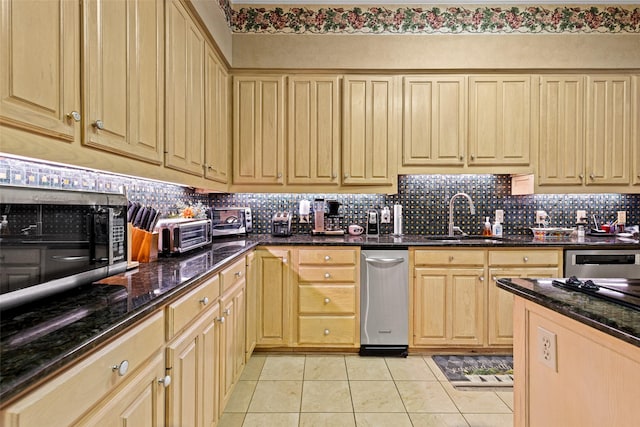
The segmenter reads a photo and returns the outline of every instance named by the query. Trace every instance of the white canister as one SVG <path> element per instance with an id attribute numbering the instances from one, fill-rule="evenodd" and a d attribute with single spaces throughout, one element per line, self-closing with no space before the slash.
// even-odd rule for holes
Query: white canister
<path id="1" fill-rule="evenodd" d="M 393 207 L 394 229 L 393 234 L 397 236 L 399 236 L 403 234 L 402 215 L 402 205 L 396 203 Z"/>

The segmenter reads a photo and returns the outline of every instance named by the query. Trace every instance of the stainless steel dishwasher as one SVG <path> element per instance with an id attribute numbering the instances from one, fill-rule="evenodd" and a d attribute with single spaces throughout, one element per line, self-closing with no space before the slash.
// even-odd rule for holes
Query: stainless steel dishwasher
<path id="1" fill-rule="evenodd" d="M 409 303 L 408 296 L 408 251 L 405 247 L 401 249 L 366 249 L 361 251 L 361 322 L 360 326 L 361 334 L 361 341 L 360 356 L 407 356 L 408 342 Z"/>

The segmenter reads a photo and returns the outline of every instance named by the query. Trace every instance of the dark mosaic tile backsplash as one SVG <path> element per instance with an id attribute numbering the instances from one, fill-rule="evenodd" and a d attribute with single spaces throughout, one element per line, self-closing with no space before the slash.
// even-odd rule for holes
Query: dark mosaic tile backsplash
<path id="1" fill-rule="evenodd" d="M 471 216 L 465 199 L 455 201 L 454 217 L 457 225 L 470 234 L 479 234 L 486 215 L 493 221 L 495 209 L 503 209 L 505 214 L 504 231 L 506 235 L 530 235 L 528 227 L 533 226 L 536 210 L 543 209 L 550 215 L 551 226 L 574 226 L 576 210 L 585 209 L 589 217 L 594 214 L 603 220 L 615 220 L 617 211 L 627 210 L 628 224 L 640 224 L 640 195 L 608 194 L 529 195 L 511 196 L 511 183 L 509 175 L 415 175 L 399 177 L 398 195 L 362 194 L 330 194 L 322 193 L 286 194 L 239 193 L 235 194 L 199 194 L 186 187 L 107 173 L 0 157 L 0 183 L 7 184 L 108 192 L 126 192 L 130 200 L 159 208 L 165 216 L 177 212 L 178 204 L 201 204 L 215 206 L 250 206 L 253 211 L 255 232 L 262 234 L 271 233 L 271 219 L 276 211 L 287 210 L 294 214 L 293 231 L 297 233 L 310 232 L 311 224 L 298 224 L 298 207 L 301 200 L 313 201 L 317 197 L 341 202 L 339 224 L 344 229 L 350 224 L 364 225 L 366 209 L 388 206 L 393 212 L 393 204 L 403 205 L 405 234 L 446 234 L 448 218 L 448 201 L 456 192 L 466 192 L 473 198 L 477 213 Z M 381 233 L 392 233 L 392 224 L 382 224 Z"/>

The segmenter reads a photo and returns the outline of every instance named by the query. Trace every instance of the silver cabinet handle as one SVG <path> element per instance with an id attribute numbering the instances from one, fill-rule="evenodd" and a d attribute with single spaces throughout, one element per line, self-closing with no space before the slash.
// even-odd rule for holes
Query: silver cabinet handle
<path id="1" fill-rule="evenodd" d="M 205 297 L 198 301 L 203 305 L 207 305 L 209 302 L 209 301 L 208 297 Z"/>
<path id="2" fill-rule="evenodd" d="M 324 277 L 328 279 L 329 278 L 331 277 L 330 272 L 329 274 L 328 272 L 324 274 Z"/>
<path id="3" fill-rule="evenodd" d="M 221 324 L 225 323 L 225 317 L 223 316 L 219 317 L 214 318 L 214 321 L 217 322 L 221 323 Z"/>
<path id="4" fill-rule="evenodd" d="M 104 129 L 104 122 L 99 119 L 92 124 L 95 128 L 96 128 L 100 130 Z"/>
<path id="5" fill-rule="evenodd" d="M 75 120 L 73 121 L 78 122 L 81 120 L 81 116 L 79 112 L 75 111 L 73 111 L 67 114 L 67 118 L 70 119 Z"/>
<path id="6" fill-rule="evenodd" d="M 242 272 L 240 271 L 239 271 L 235 273 L 235 276 L 239 278 L 240 277 L 242 276 Z"/>
<path id="7" fill-rule="evenodd" d="M 593 173 L 590 173 L 589 177 L 591 180 L 595 180 L 595 177 Z"/>
<path id="8" fill-rule="evenodd" d="M 482 283 L 484 281 L 484 277 L 482 276 L 480 276 L 479 279 Z"/>
<path id="9" fill-rule="evenodd" d="M 324 258 L 325 261 L 327 261 L 331 260 L 331 257 L 328 255 L 327 254 Z"/>
<path id="10" fill-rule="evenodd" d="M 129 365 L 129 363 L 127 360 L 123 360 L 120 364 L 112 366 L 112 371 L 117 371 L 119 376 L 123 376 L 127 373 Z"/>
<path id="11" fill-rule="evenodd" d="M 528 262 L 529 259 L 526 255 L 525 257 L 524 255 L 523 260 L 525 263 Z"/>
<path id="12" fill-rule="evenodd" d="M 161 378 L 158 379 L 158 383 L 162 384 L 164 387 L 164 388 L 168 387 L 171 383 L 171 376 L 167 375 L 165 377 Z"/>
<path id="13" fill-rule="evenodd" d="M 369 263 L 391 264 L 404 262 L 404 258 L 365 258 L 365 261 Z"/>
<path id="14" fill-rule="evenodd" d="M 324 335 L 328 335 L 330 334 L 330 330 L 329 329 L 325 329 L 324 331 Z"/>
<path id="15" fill-rule="evenodd" d="M 327 304 L 331 302 L 330 298 L 326 297 L 325 299 L 324 297 L 324 303 Z"/>
<path id="16" fill-rule="evenodd" d="M 492 280 L 495 282 L 497 282 L 498 279 L 496 279 L 498 278 L 494 276 L 493 278 L 492 276 Z"/>
<path id="17" fill-rule="evenodd" d="M 283 258 L 283 264 L 287 264 L 288 261 L 287 258 Z"/>
<path id="18" fill-rule="evenodd" d="M 231 310 L 229 307 L 227 310 L 226 308 L 223 312 L 224 314 L 228 316 L 229 314 L 230 316 Z"/>
<path id="19" fill-rule="evenodd" d="M 579 174 L 580 181 L 581 180 L 585 179 L 584 178 L 584 174 Z"/>

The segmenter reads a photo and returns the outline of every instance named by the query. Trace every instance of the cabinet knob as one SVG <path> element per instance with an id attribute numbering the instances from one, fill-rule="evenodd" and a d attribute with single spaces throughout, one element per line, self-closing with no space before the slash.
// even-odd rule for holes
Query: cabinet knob
<path id="1" fill-rule="evenodd" d="M 223 316 L 219 317 L 214 318 L 214 321 L 222 324 L 225 323 L 225 317 Z"/>
<path id="2" fill-rule="evenodd" d="M 235 273 L 235 276 L 239 278 L 240 277 L 242 276 L 242 272 L 240 271 L 239 271 Z"/>
<path id="3" fill-rule="evenodd" d="M 287 264 L 288 261 L 287 258 L 283 258 L 283 264 Z"/>
<path id="4" fill-rule="evenodd" d="M 102 120 L 98 119 L 92 125 L 96 128 L 100 130 L 104 129 L 104 124 Z"/>
<path id="5" fill-rule="evenodd" d="M 590 173 L 589 177 L 591 180 L 595 180 L 595 177 L 593 173 Z"/>
<path id="6" fill-rule="evenodd" d="M 475 160 L 475 155 L 472 154 L 470 157 L 470 158 L 472 161 Z"/>
<path id="7" fill-rule="evenodd" d="M 482 283 L 484 281 L 484 277 L 482 276 L 480 276 L 479 279 Z"/>
<path id="8" fill-rule="evenodd" d="M 330 272 L 329 274 L 328 272 L 324 274 L 324 277 L 328 279 L 329 278 L 331 277 Z"/>
<path id="9" fill-rule="evenodd" d="M 492 279 L 494 282 L 497 282 L 498 278 L 497 280 L 497 277 L 493 276 Z"/>
<path id="10" fill-rule="evenodd" d="M 583 174 L 579 174 L 580 181 L 581 180 L 585 179 L 584 178 L 584 175 Z"/>
<path id="11" fill-rule="evenodd" d="M 449 256 L 449 262 L 452 262 L 454 260 L 454 256 Z"/>
<path id="12" fill-rule="evenodd" d="M 228 316 L 231 314 L 231 310 L 232 309 L 228 308 L 224 310 L 223 313 Z"/>
<path id="13" fill-rule="evenodd" d="M 344 176 L 345 179 L 347 179 L 351 176 L 350 175 L 345 173 Z"/>
<path id="14" fill-rule="evenodd" d="M 171 376 L 167 375 L 165 377 L 161 378 L 158 379 L 158 383 L 162 384 L 164 387 L 164 388 L 168 387 L 171 383 Z"/>
<path id="15" fill-rule="evenodd" d="M 328 255 L 327 254 L 324 258 L 325 261 L 327 261 L 331 260 L 331 257 Z"/>
<path id="16" fill-rule="evenodd" d="M 113 372 L 117 371 L 119 376 L 123 376 L 127 373 L 129 365 L 129 363 L 127 360 L 123 360 L 120 364 L 112 366 L 112 370 Z"/>
<path id="17" fill-rule="evenodd" d="M 282 177 L 282 173 L 278 173 L 277 175 L 277 179 L 283 178 Z"/>
<path id="18" fill-rule="evenodd" d="M 325 299 L 324 297 L 324 303 L 327 304 L 331 302 L 330 298 L 326 297 Z"/>
<path id="19" fill-rule="evenodd" d="M 331 179 L 336 179 L 337 178 L 337 174 L 335 173 L 333 173 L 331 177 L 333 178 Z"/>
<path id="20" fill-rule="evenodd" d="M 523 260 L 525 263 L 528 262 L 529 259 L 526 255 L 525 257 L 524 255 Z"/>
<path id="21" fill-rule="evenodd" d="M 330 334 L 330 330 L 329 329 L 325 329 L 324 331 L 324 335 L 328 335 Z"/>
<path id="22" fill-rule="evenodd" d="M 208 297 L 205 297 L 198 301 L 203 305 L 207 305 L 209 302 L 209 301 Z"/>
<path id="23" fill-rule="evenodd" d="M 68 118 L 75 121 L 75 122 L 79 122 L 81 118 L 81 117 L 80 113 L 76 111 L 73 111 L 67 114 L 67 118 Z"/>

